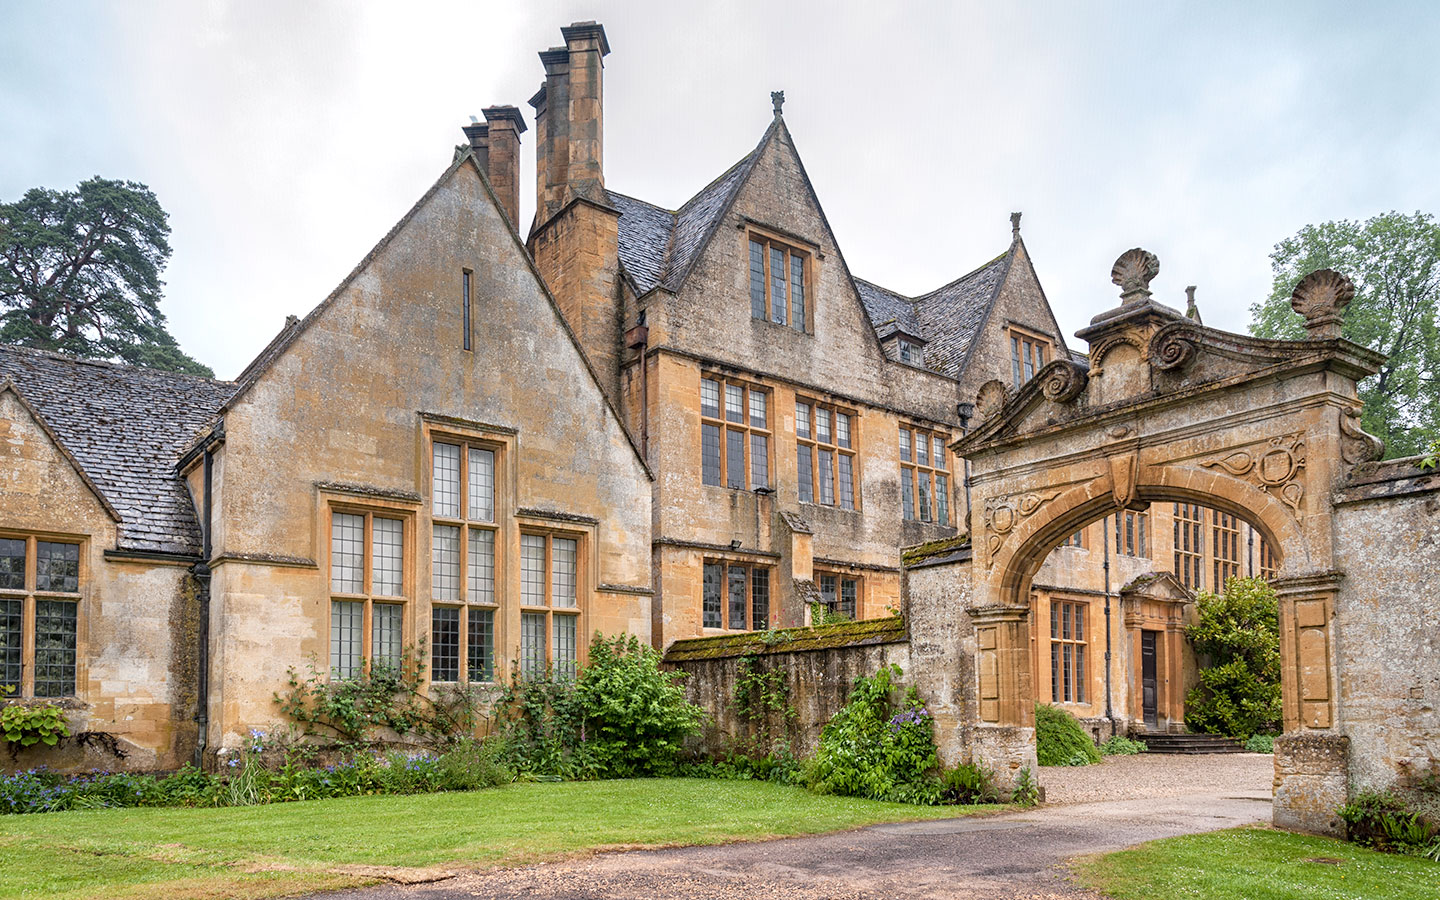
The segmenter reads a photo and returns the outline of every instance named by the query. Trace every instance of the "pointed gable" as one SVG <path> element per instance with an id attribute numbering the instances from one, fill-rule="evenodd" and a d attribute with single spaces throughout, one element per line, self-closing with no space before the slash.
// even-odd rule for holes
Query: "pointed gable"
<path id="1" fill-rule="evenodd" d="M 200 532 L 190 496 L 174 470 L 181 451 L 196 433 L 206 426 L 235 387 L 232 383 L 112 363 L 76 359 L 52 353 L 7 346 L 0 348 L 0 378 L 9 379 L 71 458 L 120 523 L 117 543 L 121 549 L 194 555 L 200 551 Z"/>

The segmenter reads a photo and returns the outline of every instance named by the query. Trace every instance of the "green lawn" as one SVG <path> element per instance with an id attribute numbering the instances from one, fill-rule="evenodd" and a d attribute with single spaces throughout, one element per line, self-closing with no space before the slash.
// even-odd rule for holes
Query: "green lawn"
<path id="1" fill-rule="evenodd" d="M 347 864 L 415 867 L 511 864 L 609 846 L 707 844 L 775 836 L 817 833 L 883 822 L 952 817 L 994 810 L 998 807 L 922 807 L 813 795 L 802 789 L 758 782 L 684 779 L 640 779 L 621 781 L 512 785 L 478 792 L 353 798 L 225 809 L 126 809 L 0 817 L 0 898 L 249 898 L 276 897 L 364 883 L 374 877 L 342 870 Z"/>
<path id="2" fill-rule="evenodd" d="M 1300 835 L 1257 827 L 1221 831 L 1154 841 L 1131 849 L 1079 862 L 1074 866 L 1084 884 L 1119 900 L 1175 900 L 1192 897 L 1207 900 L 1433 900 L 1440 897 L 1440 864 L 1421 859 L 1381 853 L 1331 839 Z"/>

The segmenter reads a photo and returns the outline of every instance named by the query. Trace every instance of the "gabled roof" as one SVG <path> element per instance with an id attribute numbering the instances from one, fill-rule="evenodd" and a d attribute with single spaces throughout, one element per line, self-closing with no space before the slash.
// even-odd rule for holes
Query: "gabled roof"
<path id="1" fill-rule="evenodd" d="M 898 331 L 926 341 L 925 357 L 926 367 L 952 378 L 959 378 L 975 336 L 981 328 L 1009 269 L 1015 248 L 1012 244 L 1011 249 L 970 273 L 929 293 L 911 298 L 858 278 L 854 279 L 864 306 L 878 337 L 884 339 Z"/>
<path id="2" fill-rule="evenodd" d="M 641 296 L 658 287 L 677 294 L 717 226 L 730 207 L 749 173 L 779 124 L 777 118 L 766 131 L 755 148 L 674 212 L 623 194 L 607 190 L 607 198 L 622 213 L 618 223 L 620 260 L 623 269 Z"/>
<path id="3" fill-rule="evenodd" d="M 175 469 L 181 449 L 208 423 L 235 388 L 234 383 L 119 364 L 87 360 L 13 346 L 0 346 L 0 380 L 10 379 L 83 474 L 119 518 L 118 549 L 199 555 L 202 538 L 192 502 Z"/>

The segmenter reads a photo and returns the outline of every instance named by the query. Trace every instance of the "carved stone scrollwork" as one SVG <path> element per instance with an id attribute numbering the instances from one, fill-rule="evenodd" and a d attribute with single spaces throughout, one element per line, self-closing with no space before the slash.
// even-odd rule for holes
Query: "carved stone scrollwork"
<path id="1" fill-rule="evenodd" d="M 1342 456 L 1346 463 L 1353 465 L 1381 459 L 1384 453 L 1384 444 L 1383 440 L 1364 431 L 1361 422 L 1360 409 L 1347 409 L 1342 412 L 1339 423 L 1342 434 L 1341 447 Z"/>
<path id="2" fill-rule="evenodd" d="M 1003 545 L 1006 538 L 1023 519 L 1031 516 L 1045 504 L 1059 496 L 1061 490 L 1042 492 L 1027 492 L 1011 496 L 987 500 L 984 507 L 983 520 L 986 533 L 987 567 L 993 566 L 995 555 Z"/>
<path id="3" fill-rule="evenodd" d="M 1177 322 L 1163 327 L 1151 338 L 1148 349 L 1148 355 L 1152 365 L 1163 371 L 1177 371 L 1188 367 L 1197 356 L 1197 332 L 1194 324 Z"/>
<path id="4" fill-rule="evenodd" d="M 1297 513 L 1304 494 L 1304 483 L 1298 479 L 1306 463 L 1301 432 L 1271 439 L 1264 447 L 1256 450 L 1236 450 L 1221 457 L 1199 463 L 1205 467 L 1219 468 L 1233 475 L 1245 478 L 1258 486 L 1262 491 L 1275 494 Z"/>
<path id="5" fill-rule="evenodd" d="M 1305 276 L 1295 287 L 1291 300 L 1292 309 L 1305 318 L 1305 326 L 1312 339 L 1340 338 L 1343 312 L 1354 297 L 1356 287 L 1349 278 L 1331 269 L 1320 269 Z"/>
<path id="6" fill-rule="evenodd" d="M 1112 282 L 1122 288 L 1122 300 L 1128 303 L 1142 300 L 1150 295 L 1149 284 L 1159 274 L 1159 259 L 1152 253 L 1139 248 L 1134 248 L 1121 255 L 1113 265 L 1111 274 Z"/>
<path id="7" fill-rule="evenodd" d="M 1069 360 L 1061 360 L 1059 364 L 1049 367 L 1041 385 L 1042 394 L 1049 400 L 1060 403 L 1068 402 L 1078 396 L 1084 389 L 1088 381 L 1088 376 L 1086 368 Z"/>
<path id="8" fill-rule="evenodd" d="M 975 407 L 982 420 L 987 420 L 998 414 L 1004 407 L 1010 396 L 1010 391 L 1003 382 L 997 379 L 992 379 L 981 386 L 977 395 Z"/>

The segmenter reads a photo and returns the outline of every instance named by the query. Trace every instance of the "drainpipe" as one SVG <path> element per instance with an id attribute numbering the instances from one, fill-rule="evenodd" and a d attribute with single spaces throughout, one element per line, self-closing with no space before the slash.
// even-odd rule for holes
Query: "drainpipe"
<path id="1" fill-rule="evenodd" d="M 204 450 L 203 473 L 203 490 L 202 559 L 190 568 L 198 584 L 197 595 L 198 605 L 197 662 L 198 666 L 196 723 L 197 737 L 193 765 L 202 769 L 208 734 L 210 601 L 211 571 L 208 563 L 212 555 L 213 469 L 213 445 Z"/>
<path id="2" fill-rule="evenodd" d="M 1110 567 L 1110 520 L 1108 516 L 1102 522 L 1102 538 L 1104 545 L 1103 567 L 1104 577 L 1104 598 L 1105 642 L 1105 670 L 1104 674 L 1106 715 L 1112 726 L 1112 735 L 1117 734 L 1117 726 L 1112 703 L 1112 690 L 1111 661 L 1112 657 Z"/>

